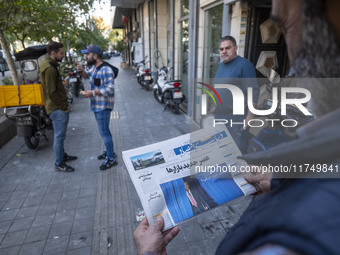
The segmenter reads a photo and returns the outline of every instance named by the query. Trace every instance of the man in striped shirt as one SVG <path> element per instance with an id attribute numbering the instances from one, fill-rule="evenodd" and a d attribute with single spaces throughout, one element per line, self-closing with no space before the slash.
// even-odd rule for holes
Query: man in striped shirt
<path id="1" fill-rule="evenodd" d="M 100 170 L 105 170 L 117 164 L 116 155 L 114 152 L 114 145 L 111 133 L 109 127 L 111 111 L 113 110 L 114 104 L 114 79 L 115 77 L 113 71 L 109 66 L 105 65 L 102 58 L 103 50 L 97 45 L 90 44 L 86 50 L 80 51 L 85 54 L 88 66 L 92 66 L 89 71 L 85 71 L 81 65 L 77 65 L 78 70 L 84 78 L 90 79 L 91 90 L 87 90 L 83 92 L 84 97 L 90 98 L 91 109 L 94 113 L 98 126 L 99 132 L 103 140 L 106 149 L 102 154 L 98 156 L 98 159 L 106 159 L 100 167 Z"/>

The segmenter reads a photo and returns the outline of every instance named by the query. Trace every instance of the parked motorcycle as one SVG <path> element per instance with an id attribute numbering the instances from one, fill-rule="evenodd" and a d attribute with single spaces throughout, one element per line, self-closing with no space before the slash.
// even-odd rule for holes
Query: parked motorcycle
<path id="1" fill-rule="evenodd" d="M 153 78 L 152 80 L 150 69 L 146 67 L 147 63 L 149 63 L 149 61 L 146 62 L 146 61 L 148 57 L 147 55 L 142 61 L 134 61 L 134 65 L 136 69 L 136 75 L 138 83 L 140 84 L 142 88 L 144 88 L 148 91 L 150 88 L 150 86 L 153 82 Z"/>
<path id="2" fill-rule="evenodd" d="M 173 113 L 178 114 L 179 112 L 179 106 L 185 99 L 185 95 L 181 91 L 181 80 L 171 80 L 169 72 L 172 68 L 170 67 L 164 66 L 160 68 L 156 65 L 155 65 L 158 71 L 158 78 L 156 83 L 153 87 L 154 96 L 156 100 L 164 105 L 164 111 L 168 107 L 172 109 Z"/>
<path id="3" fill-rule="evenodd" d="M 62 80 L 67 96 L 68 103 L 70 106 L 73 102 L 73 94 L 71 90 L 71 88 L 69 82 L 69 77 L 66 77 L 62 76 Z"/>
<path id="4" fill-rule="evenodd" d="M 77 70 L 76 68 L 71 68 L 69 72 L 69 76 L 68 81 L 70 89 L 75 97 L 79 97 L 79 93 L 84 90 L 84 86 L 81 79 L 82 79 L 80 74 Z"/>
<path id="5" fill-rule="evenodd" d="M 28 148 L 33 149 L 38 148 L 40 137 L 44 136 L 47 141 L 46 130 L 53 129 L 52 122 L 47 114 L 42 102 L 38 104 L 35 103 L 35 99 L 36 91 L 32 91 L 32 93 L 28 93 L 29 97 L 24 99 L 32 101 L 31 105 L 21 105 L 20 101 L 22 102 L 24 98 L 19 98 L 25 94 L 18 93 L 19 102 L 18 106 L 6 107 L 4 111 L 6 117 L 15 121 L 17 130 L 17 136 L 23 136 L 26 144 Z M 36 46 L 29 47 L 22 51 L 18 52 L 15 56 L 20 65 L 23 78 L 25 84 L 29 81 L 33 80 L 37 83 L 40 79 L 39 74 L 39 66 L 45 58 L 47 56 L 46 45 Z M 39 84 L 35 84 L 31 86 L 38 89 Z M 24 85 L 21 85 L 22 89 L 28 90 Z"/>
<path id="6" fill-rule="evenodd" d="M 14 107 L 10 108 L 16 110 L 14 114 L 7 113 L 9 108 L 5 108 L 4 111 L 6 117 L 15 121 L 17 129 L 17 136 L 23 136 L 26 144 L 28 148 L 33 149 L 37 148 L 39 144 L 40 137 L 44 137 L 47 141 L 46 130 L 52 130 L 53 128 L 51 120 L 47 114 L 44 106 L 36 105 L 29 105 L 31 106 Z"/>

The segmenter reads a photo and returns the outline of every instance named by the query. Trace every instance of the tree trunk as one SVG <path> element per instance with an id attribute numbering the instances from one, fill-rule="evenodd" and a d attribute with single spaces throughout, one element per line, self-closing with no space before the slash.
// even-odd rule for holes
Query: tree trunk
<path id="1" fill-rule="evenodd" d="M 16 67 L 13 59 L 11 54 L 6 40 L 4 35 L 3 30 L 0 29 L 0 41 L 2 48 L 4 51 L 9 69 L 10 70 L 12 79 L 14 84 L 12 85 L 19 85 L 19 80 Z"/>

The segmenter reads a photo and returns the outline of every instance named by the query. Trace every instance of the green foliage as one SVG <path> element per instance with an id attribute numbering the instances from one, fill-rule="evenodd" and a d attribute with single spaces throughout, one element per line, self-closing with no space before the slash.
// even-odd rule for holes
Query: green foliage
<path id="1" fill-rule="evenodd" d="M 17 40 L 21 41 L 23 46 L 26 39 L 41 42 L 45 42 L 55 38 L 66 37 L 76 25 L 76 19 L 79 15 L 83 15 L 87 14 L 93 4 L 94 0 L 71 0 L 65 1 L 61 0 L 57 1 L 53 0 L 11 0 L 13 1 L 0 0 L 0 11 L 2 15 L 0 17 L 0 30 L 3 30 L 6 34 L 10 34 L 15 36 Z"/>
<path id="2" fill-rule="evenodd" d="M 117 42 L 115 46 L 114 49 L 115 50 L 119 52 L 122 52 L 126 50 L 127 50 L 127 46 L 124 42 L 123 39 L 118 41 Z"/>
<path id="3" fill-rule="evenodd" d="M 13 85 L 14 84 L 11 77 L 4 77 L 2 80 L 2 84 L 5 85 Z"/>

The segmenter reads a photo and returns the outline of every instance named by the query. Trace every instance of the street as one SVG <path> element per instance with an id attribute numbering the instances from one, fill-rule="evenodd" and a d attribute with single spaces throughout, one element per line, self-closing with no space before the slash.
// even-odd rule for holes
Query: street
<path id="1" fill-rule="evenodd" d="M 111 115 L 110 126 L 114 141 L 114 149 L 118 156 L 118 165 L 105 171 L 100 171 L 99 167 L 102 162 L 96 158 L 105 148 L 98 132 L 97 125 L 87 98 L 80 97 L 74 99 L 64 148 L 68 154 L 78 156 L 77 160 L 69 163 L 76 169 L 73 173 L 54 172 L 53 136 L 52 132 L 48 133 L 48 142 L 42 138 L 38 150 L 31 150 L 27 148 L 22 137 L 15 137 L 0 149 L 0 254 L 83 254 L 137 254 L 132 233 L 139 224 L 136 220 L 136 211 L 142 207 L 121 157 L 122 151 L 169 139 L 190 132 L 190 120 L 184 112 L 176 115 L 169 110 L 163 111 L 163 106 L 154 99 L 152 91 L 143 90 L 137 82 L 132 69 L 123 70 L 120 68 L 119 75 L 115 82 L 116 86 L 115 108 Z M 251 199 L 242 197 L 205 213 L 180 225 L 180 233 L 167 248 L 168 254 L 213 254 L 227 230 L 235 224 Z M 116 57 L 108 61 L 118 68 L 121 59 Z M 86 81 L 85 87 L 90 86 Z"/>

